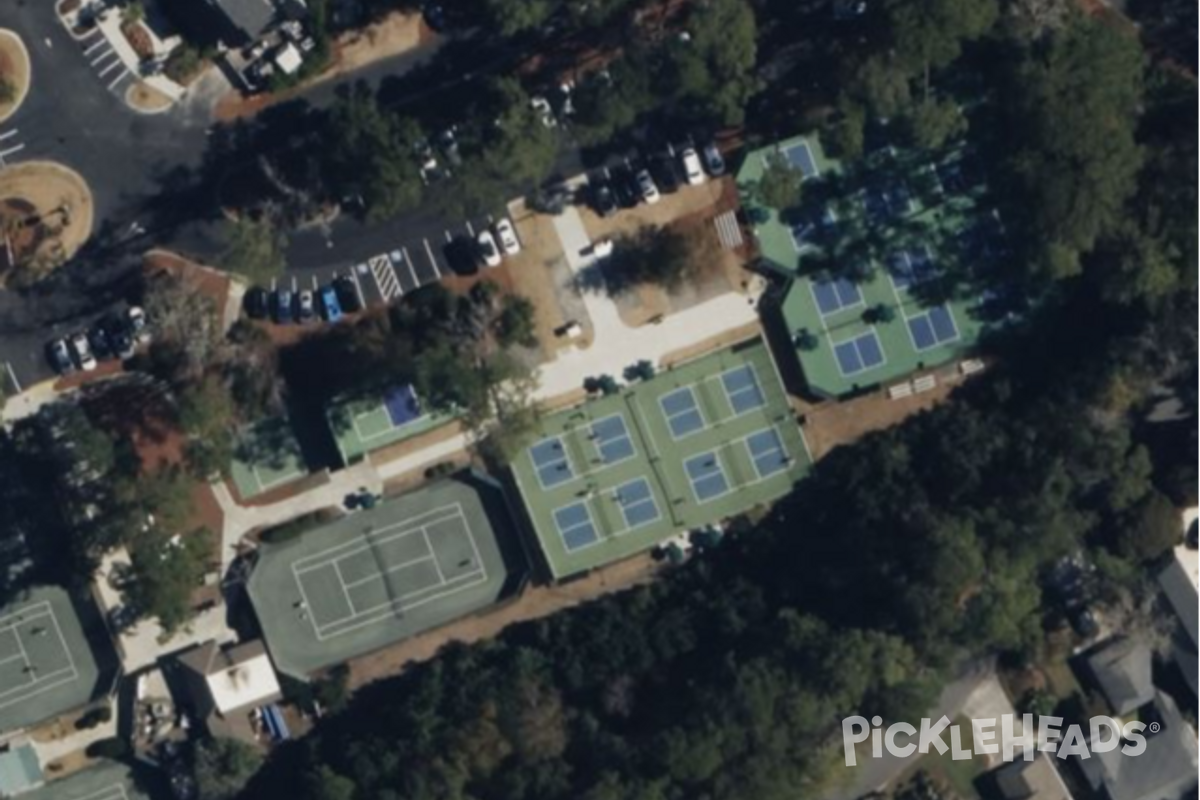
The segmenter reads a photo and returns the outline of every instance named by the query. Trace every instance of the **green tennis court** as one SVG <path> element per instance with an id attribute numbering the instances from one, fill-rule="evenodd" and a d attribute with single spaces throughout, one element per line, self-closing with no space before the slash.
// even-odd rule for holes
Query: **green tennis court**
<path id="1" fill-rule="evenodd" d="M 401 385 L 371 395 L 339 398 L 331 402 L 326 411 L 327 422 L 344 464 L 352 464 L 371 452 L 432 430 L 453 420 L 452 415 L 424 410 L 411 386 Z"/>
<path id="2" fill-rule="evenodd" d="M 242 498 L 251 498 L 306 476 L 308 471 L 298 442 L 286 415 L 266 419 L 245 427 L 239 432 L 238 441 L 231 467 L 231 477 Z"/>

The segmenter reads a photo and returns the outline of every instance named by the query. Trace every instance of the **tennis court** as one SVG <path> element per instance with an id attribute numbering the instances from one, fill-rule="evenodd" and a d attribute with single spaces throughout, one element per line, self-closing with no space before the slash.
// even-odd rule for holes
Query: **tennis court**
<path id="1" fill-rule="evenodd" d="M 497 537 L 511 537 L 508 518 L 497 518 L 499 506 L 492 500 L 486 508 L 479 492 L 497 493 L 495 486 L 477 487 L 456 479 L 440 482 L 346 517 L 285 544 L 265 545 L 250 582 L 250 593 L 273 657 L 283 670 L 298 675 L 382 647 L 492 603 L 498 598 L 510 574 Z"/>
<path id="2" fill-rule="evenodd" d="M 425 410 L 413 386 L 406 384 L 389 388 L 377 394 L 364 397 L 342 398 L 333 401 L 327 409 L 326 416 L 339 451 L 345 464 L 354 463 L 370 452 L 426 432 L 450 421 L 452 417 L 444 414 L 430 413 Z"/>
<path id="3" fill-rule="evenodd" d="M 937 270 L 928 248 L 923 247 L 893 251 L 886 257 L 886 264 L 893 287 L 897 290 L 905 290 L 934 278 L 937 274 Z"/>
<path id="4" fill-rule="evenodd" d="M 162 779 L 161 773 L 149 775 L 138 775 L 127 765 L 113 761 L 100 760 L 87 767 L 64 777 L 56 778 L 42 787 L 20 795 L 21 800 L 148 800 L 153 794 L 143 786 L 157 786 Z M 150 772 L 158 772 L 147 766 L 139 765 L 136 769 Z"/>
<path id="5" fill-rule="evenodd" d="M 56 587 L 43 587 L 34 590 L 24 599 L 0 609 L 0 732 L 40 722 L 83 705 L 90 700 L 98 679 L 96 662 L 84 636 L 80 622 L 65 591 Z"/>
<path id="6" fill-rule="evenodd" d="M 951 311 L 945 305 L 930 308 L 922 312 L 907 318 L 907 323 L 915 349 L 921 351 L 928 350 L 958 340 L 959 332 Z"/>
<path id="7" fill-rule="evenodd" d="M 843 341 L 834 343 L 833 350 L 842 376 L 848 377 L 875 368 L 887 362 L 877 334 L 874 330 L 870 330 Z"/>
<path id="8" fill-rule="evenodd" d="M 816 280 L 809 282 L 814 301 L 822 317 L 828 317 L 838 313 L 856 308 L 864 304 L 863 297 L 857 284 L 847 278 L 837 278 L 830 280 Z"/>
<path id="9" fill-rule="evenodd" d="M 551 574 L 560 579 L 641 552 L 679 532 L 696 529 L 771 501 L 786 493 L 807 472 L 811 459 L 766 345 L 756 339 L 658 373 L 654 378 L 633 384 L 619 394 L 595 398 L 579 406 L 544 417 L 525 452 L 514 459 L 512 469 Z"/>
<path id="10" fill-rule="evenodd" d="M 244 428 L 239 433 L 230 474 L 240 496 L 244 499 L 252 498 L 306 476 L 308 472 L 300 447 L 286 415 L 260 421 Z"/>

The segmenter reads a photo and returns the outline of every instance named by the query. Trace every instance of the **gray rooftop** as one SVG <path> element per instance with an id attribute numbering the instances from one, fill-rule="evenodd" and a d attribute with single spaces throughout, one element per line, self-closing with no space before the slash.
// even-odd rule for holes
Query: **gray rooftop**
<path id="1" fill-rule="evenodd" d="M 1146 741 L 1145 752 L 1135 756 L 1124 755 L 1120 748 L 1077 761 L 1091 787 L 1111 800 L 1177 800 L 1186 795 L 1194 797 L 1197 783 L 1197 737 L 1182 717 L 1173 699 L 1159 691 L 1153 699 L 1153 714 L 1143 715 L 1142 722 L 1157 722 L 1162 727 L 1156 735 L 1143 731 Z"/>
<path id="2" fill-rule="evenodd" d="M 1090 671 L 1117 716 L 1125 716 L 1153 700 L 1155 692 L 1152 677 L 1152 653 L 1143 641 L 1131 637 L 1112 640 L 1089 656 L 1087 662 Z"/>

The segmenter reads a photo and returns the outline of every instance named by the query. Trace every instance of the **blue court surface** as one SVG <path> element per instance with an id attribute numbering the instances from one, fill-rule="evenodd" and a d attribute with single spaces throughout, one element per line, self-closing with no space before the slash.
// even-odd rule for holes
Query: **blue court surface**
<path id="1" fill-rule="evenodd" d="M 863 301 L 859 288 L 853 281 L 845 278 L 838 278 L 828 281 L 812 281 L 811 286 L 814 299 L 822 316 L 826 317 L 846 309 L 860 305 Z"/>
<path id="2" fill-rule="evenodd" d="M 660 514 L 649 483 L 645 478 L 637 478 L 616 488 L 614 496 L 621 509 L 625 522 L 627 530 L 632 530 L 659 520 Z"/>
<path id="3" fill-rule="evenodd" d="M 673 438 L 677 440 L 702 430 L 706 427 L 703 417 L 699 409 L 693 392 L 690 387 L 683 387 L 662 396 L 659 401 Z"/>
<path id="4" fill-rule="evenodd" d="M 792 166 L 800 170 L 806 179 L 819 176 L 819 171 L 811 150 L 806 142 L 802 142 L 788 147 L 784 151 L 785 156 Z"/>
<path id="5" fill-rule="evenodd" d="M 623 417 L 619 415 L 612 415 L 593 422 L 590 427 L 591 437 L 595 443 L 601 459 L 606 466 L 621 462 L 637 455 Z"/>
<path id="6" fill-rule="evenodd" d="M 390 390 L 384 396 L 384 403 L 393 426 L 399 427 L 420 417 L 421 412 L 420 404 L 414 389 L 410 383 Z"/>
<path id="7" fill-rule="evenodd" d="M 887 258 L 887 268 L 896 289 L 905 289 L 933 278 L 938 271 L 928 251 L 923 248 L 909 250 L 902 250 L 891 253 Z"/>
<path id="8" fill-rule="evenodd" d="M 762 407 L 766 404 L 766 400 L 753 369 L 750 365 L 744 365 L 722 374 L 722 382 L 734 414 L 739 416 L 743 414 Z"/>
<path id="9" fill-rule="evenodd" d="M 698 502 L 703 502 L 722 496 L 730 490 L 723 468 L 718 460 L 716 451 L 710 451 L 693 457 L 684 461 L 684 467 L 692 486 L 693 491 Z"/>
<path id="10" fill-rule="evenodd" d="M 946 306 L 937 306 L 913 317 L 909 317 L 907 321 L 916 349 L 925 350 L 959 339 L 959 333 L 952 314 Z"/>
<path id="11" fill-rule="evenodd" d="M 598 541 L 597 532 L 586 503 L 579 502 L 557 509 L 554 513 L 554 520 L 565 547 L 569 552 L 585 547 Z"/>
<path id="12" fill-rule="evenodd" d="M 875 331 L 872 330 L 834 345 L 834 353 L 840 370 L 843 376 L 851 376 L 878 366 L 884 363 L 883 351 Z"/>
<path id="13" fill-rule="evenodd" d="M 787 469 L 791 462 L 778 433 L 773 427 L 750 435 L 746 440 L 746 444 L 757 473 L 760 478 L 769 476 Z"/>
<path id="14" fill-rule="evenodd" d="M 574 477 L 569 460 L 563 448 L 562 440 L 558 437 L 551 437 L 540 441 L 530 448 L 530 455 L 543 488 L 550 488 L 570 480 Z"/>
<path id="15" fill-rule="evenodd" d="M 818 241 L 823 235 L 827 236 L 829 232 L 837 222 L 837 218 L 832 209 L 827 208 L 818 213 L 814 211 L 806 215 L 797 222 L 791 225 L 790 229 L 794 247 L 799 252 L 818 245 Z"/>

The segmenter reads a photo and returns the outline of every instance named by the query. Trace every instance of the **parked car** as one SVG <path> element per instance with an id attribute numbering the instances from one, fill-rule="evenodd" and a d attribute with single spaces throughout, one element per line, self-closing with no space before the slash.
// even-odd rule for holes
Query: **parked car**
<path id="1" fill-rule="evenodd" d="M 617 211 L 617 202 L 606 170 L 603 174 L 597 174 L 589 179 L 590 197 L 593 210 L 602 217 L 608 217 Z"/>
<path id="2" fill-rule="evenodd" d="M 494 238 L 490 231 L 484 230 L 478 234 L 476 241 L 478 254 L 483 263 L 489 267 L 496 267 L 500 265 L 501 261 L 501 257 Z"/>
<path id="3" fill-rule="evenodd" d="M 244 298 L 244 307 L 248 315 L 253 319 L 264 319 L 268 316 L 269 310 L 269 293 L 261 287 L 251 287 L 247 292 Z"/>
<path id="4" fill-rule="evenodd" d="M 640 200 L 640 191 L 636 177 L 631 168 L 627 166 L 618 166 L 611 171 L 612 185 L 616 201 L 621 208 L 634 208 Z"/>
<path id="5" fill-rule="evenodd" d="M 299 323 L 306 323 L 316 319 L 316 308 L 314 294 L 311 290 L 300 290 L 296 296 L 296 318 Z"/>
<path id="6" fill-rule="evenodd" d="M 343 315 L 337 292 L 333 286 L 324 286 L 320 292 L 320 297 L 322 313 L 325 320 L 331 323 L 337 322 Z"/>
<path id="7" fill-rule="evenodd" d="M 681 160 L 688 185 L 698 185 L 705 182 L 706 176 L 701 164 L 699 156 L 694 148 L 688 147 L 682 153 Z"/>
<path id="8" fill-rule="evenodd" d="M 136 343 L 126 327 L 117 320 L 111 320 L 109 328 L 113 351 L 117 358 L 124 360 L 132 357 L 136 350 Z"/>
<path id="9" fill-rule="evenodd" d="M 353 313 L 362 309 L 362 302 L 357 287 L 352 279 L 347 276 L 340 276 L 334 280 L 333 285 L 340 308 L 344 313 Z"/>
<path id="10" fill-rule="evenodd" d="M 500 248 L 505 256 L 510 256 L 518 254 L 521 249 L 521 245 L 516 235 L 514 227 L 509 219 L 503 217 L 495 225 L 495 234 L 499 244 Z"/>
<path id="11" fill-rule="evenodd" d="M 286 324 L 292 322 L 293 318 L 293 305 L 294 299 L 291 290 L 279 288 L 274 292 L 274 304 L 273 313 L 275 322 L 281 324 Z"/>
<path id="12" fill-rule="evenodd" d="M 66 341 L 62 339 L 56 339 L 48 343 L 47 348 L 47 360 L 59 375 L 64 375 L 75 371 L 75 365 L 73 361 Z"/>
<path id="13" fill-rule="evenodd" d="M 645 169 L 641 169 L 637 174 L 636 178 L 641 198 L 648 204 L 655 204 L 661 200 L 661 195 L 649 171 Z"/>
<path id="14" fill-rule="evenodd" d="M 129 329 L 131 335 L 138 344 L 145 344 L 150 341 L 151 336 L 146 315 L 143 309 L 137 306 L 131 306 L 126 313 L 126 323 Z"/>
<path id="15" fill-rule="evenodd" d="M 709 142 L 703 148 L 702 153 L 704 164 L 709 174 L 714 177 L 718 177 L 724 174 L 726 167 L 725 161 L 720 151 L 715 142 Z"/>
<path id="16" fill-rule="evenodd" d="M 558 123 L 548 100 L 542 96 L 535 96 L 530 100 L 531 107 L 540 119 L 543 126 L 547 128 L 552 128 L 556 127 Z"/>
<path id="17" fill-rule="evenodd" d="M 102 361 L 111 359 L 114 355 L 110 337 L 108 332 L 102 323 L 96 323 L 88 332 L 88 338 L 93 354 L 97 359 Z"/>
<path id="18" fill-rule="evenodd" d="M 648 161 L 650 176 L 660 193 L 671 194 L 677 191 L 682 181 L 676 161 L 670 154 L 664 153 L 651 157 Z"/>
<path id="19" fill-rule="evenodd" d="M 95 370 L 97 366 L 97 362 L 91 350 L 87 335 L 81 331 L 72 335 L 68 341 L 72 355 L 77 366 L 85 371 L 90 371 Z"/>

